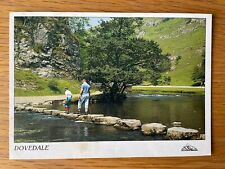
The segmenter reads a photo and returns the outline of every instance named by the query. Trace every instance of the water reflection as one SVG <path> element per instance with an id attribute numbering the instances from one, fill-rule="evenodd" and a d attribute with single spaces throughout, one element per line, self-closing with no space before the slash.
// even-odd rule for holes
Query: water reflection
<path id="1" fill-rule="evenodd" d="M 84 128 L 84 136 L 87 137 L 88 135 L 88 129 L 86 125 Z"/>
<path id="2" fill-rule="evenodd" d="M 173 95 L 167 95 L 157 94 L 153 95 L 141 94 L 130 94 L 124 102 L 118 103 L 96 103 L 90 105 L 90 113 L 94 114 L 98 113 L 106 115 L 115 116 L 122 118 L 135 118 L 141 120 L 143 123 L 156 122 L 162 123 L 168 126 L 171 126 L 171 123 L 177 121 L 182 122 L 182 126 L 189 128 L 197 129 L 204 134 L 205 126 L 205 122 L 204 124 L 205 119 L 204 96 L 202 95 L 177 95 L 179 94 Z M 60 103 L 58 103 L 48 108 L 50 108 L 63 110 L 63 105 Z M 72 105 L 72 111 L 76 111 L 77 107 L 76 105 Z"/>
<path id="3" fill-rule="evenodd" d="M 198 129 L 202 133 L 204 133 L 205 127 L 204 119 L 205 115 L 204 104 L 204 96 L 200 95 L 143 95 L 138 94 L 134 95 L 128 95 L 128 97 L 125 101 L 118 104 L 112 103 L 98 103 L 90 105 L 90 113 L 101 113 L 105 115 L 109 115 L 124 118 L 133 118 L 140 119 L 142 123 L 155 122 L 159 122 L 169 126 L 175 121 L 180 121 L 184 127 Z M 113 126 L 97 125 L 90 123 L 78 122 L 70 121 L 66 119 L 40 114 L 29 113 L 25 112 L 15 113 L 15 142 L 55 142 L 78 141 L 112 141 L 119 140 L 123 141 L 128 140 L 160 140 L 165 139 L 161 136 L 154 137 L 150 136 L 143 136 L 140 131 L 126 131 L 115 129 Z M 48 108 L 55 109 L 63 109 L 62 103 L 57 102 Z M 72 110 L 76 110 L 76 105 L 73 105 Z"/>

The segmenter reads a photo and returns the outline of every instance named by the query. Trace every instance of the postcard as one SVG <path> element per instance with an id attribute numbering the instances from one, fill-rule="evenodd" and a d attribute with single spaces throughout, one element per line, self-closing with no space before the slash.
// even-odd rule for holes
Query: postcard
<path id="1" fill-rule="evenodd" d="M 10 17 L 10 72 L 9 149 L 10 159 L 57 159 L 90 158 L 146 157 L 189 156 L 200 156 L 211 155 L 211 54 L 212 14 L 164 13 L 122 13 L 70 12 L 11 12 Z"/>

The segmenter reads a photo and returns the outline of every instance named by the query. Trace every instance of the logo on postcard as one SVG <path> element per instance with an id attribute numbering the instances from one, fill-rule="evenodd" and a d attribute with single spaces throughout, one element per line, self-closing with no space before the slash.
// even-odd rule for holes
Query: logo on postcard
<path id="1" fill-rule="evenodd" d="M 197 151 L 199 150 L 195 147 L 189 144 L 187 144 L 180 150 L 183 151 Z"/>

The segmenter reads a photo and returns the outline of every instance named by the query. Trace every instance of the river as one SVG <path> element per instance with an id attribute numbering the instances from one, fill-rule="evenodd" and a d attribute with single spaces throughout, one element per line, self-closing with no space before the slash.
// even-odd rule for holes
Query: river
<path id="1" fill-rule="evenodd" d="M 171 128 L 173 122 L 177 121 L 181 122 L 183 127 L 196 129 L 200 131 L 200 133 L 205 133 L 205 125 L 204 95 L 189 95 L 191 94 L 165 95 L 129 94 L 126 100 L 120 103 L 95 103 L 90 105 L 90 114 L 101 114 L 120 117 L 121 118 L 133 118 L 141 120 L 142 123 L 157 122 L 164 124 Z M 15 142 L 62 142 L 85 141 L 112 141 L 157 140 L 162 140 L 166 138 L 160 136 L 145 136 L 139 131 L 125 131 L 117 129 L 112 126 L 98 125 L 92 123 L 76 122 L 61 118 L 42 114 L 23 112 L 19 112 L 14 115 L 15 127 L 15 137 L 14 135 Z M 63 106 L 61 102 L 57 102 L 47 108 L 54 109 L 58 109 L 63 110 Z M 77 110 L 77 105 L 73 105 L 71 109 L 73 111 Z"/>

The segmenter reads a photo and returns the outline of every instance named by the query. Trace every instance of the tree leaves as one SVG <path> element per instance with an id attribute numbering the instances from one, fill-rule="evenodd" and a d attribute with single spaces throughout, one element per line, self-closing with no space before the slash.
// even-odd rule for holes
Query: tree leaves
<path id="1" fill-rule="evenodd" d="M 154 79 L 158 79 L 160 77 L 160 73 L 164 72 L 170 68 L 170 61 L 167 55 L 162 54 L 162 51 L 157 43 L 153 41 L 147 41 L 143 39 L 137 38 L 135 32 L 143 23 L 141 18 L 113 18 L 107 22 L 104 21 L 98 26 L 94 29 L 91 29 L 89 36 L 87 37 L 87 41 L 89 45 L 87 47 L 87 56 L 86 70 L 84 71 L 84 75 L 94 82 L 102 83 L 104 87 L 103 86 L 103 91 L 108 92 L 117 92 L 121 91 L 120 87 L 118 88 L 114 86 L 122 86 L 128 84 L 137 84 L 141 83 L 145 74 L 149 73 Z M 113 83 L 113 91 L 112 88 L 111 83 Z"/>

